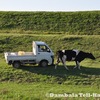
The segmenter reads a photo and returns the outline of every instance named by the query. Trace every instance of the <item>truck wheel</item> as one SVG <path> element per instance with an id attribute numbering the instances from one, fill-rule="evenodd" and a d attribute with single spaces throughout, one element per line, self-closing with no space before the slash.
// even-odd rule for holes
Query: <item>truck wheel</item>
<path id="1" fill-rule="evenodd" d="M 14 68 L 19 68 L 20 66 L 20 62 L 15 62 L 12 64 Z"/>
<path id="2" fill-rule="evenodd" d="M 41 67 L 47 67 L 48 65 L 48 61 L 44 60 L 40 62 L 39 65 Z"/>

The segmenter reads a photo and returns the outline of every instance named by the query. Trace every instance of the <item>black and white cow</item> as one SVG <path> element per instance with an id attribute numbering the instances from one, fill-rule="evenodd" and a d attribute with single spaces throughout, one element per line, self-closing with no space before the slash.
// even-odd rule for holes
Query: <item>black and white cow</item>
<path id="1" fill-rule="evenodd" d="M 80 62 L 84 60 L 85 58 L 89 58 L 95 60 L 95 58 L 92 53 L 87 53 L 82 51 L 76 50 L 60 50 L 58 51 L 57 52 L 57 62 L 55 66 L 55 70 L 56 69 L 58 64 L 61 62 L 63 63 L 64 67 L 68 70 L 67 66 L 66 65 L 66 61 L 75 61 L 76 62 L 76 66 L 74 68 L 78 67 L 79 70 L 80 68 Z"/>

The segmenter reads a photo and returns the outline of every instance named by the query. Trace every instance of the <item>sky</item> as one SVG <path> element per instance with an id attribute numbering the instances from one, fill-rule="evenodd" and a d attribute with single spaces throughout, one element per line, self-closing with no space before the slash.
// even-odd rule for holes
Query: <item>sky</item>
<path id="1" fill-rule="evenodd" d="M 100 0 L 0 0 L 0 11 L 89 11 L 100 10 Z"/>

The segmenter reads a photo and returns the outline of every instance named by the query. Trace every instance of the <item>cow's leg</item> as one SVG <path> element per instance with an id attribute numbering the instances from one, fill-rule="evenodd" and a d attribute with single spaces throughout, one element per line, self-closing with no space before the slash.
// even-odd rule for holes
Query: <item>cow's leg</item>
<path id="1" fill-rule="evenodd" d="M 65 61 L 64 63 L 64 67 L 68 70 L 69 70 L 68 67 L 67 68 Z"/>
<path id="2" fill-rule="evenodd" d="M 78 69 L 81 70 L 80 68 L 80 64 L 77 60 Z"/>
<path id="3" fill-rule="evenodd" d="M 67 66 L 66 65 L 66 56 L 63 56 L 62 58 L 62 62 L 64 66 L 67 70 L 69 70 Z"/>
<path id="4" fill-rule="evenodd" d="M 80 69 L 80 65 L 79 61 L 75 61 L 76 63 L 76 67 L 75 65 L 74 69 L 78 67 L 79 70 L 82 70 Z"/>
<path id="5" fill-rule="evenodd" d="M 55 69 L 56 69 L 60 61 L 59 59 L 61 58 L 58 58 L 57 63 L 55 65 Z"/>
<path id="6" fill-rule="evenodd" d="M 77 61 L 75 61 L 76 65 L 75 65 L 74 69 L 78 67 L 77 65 Z"/>

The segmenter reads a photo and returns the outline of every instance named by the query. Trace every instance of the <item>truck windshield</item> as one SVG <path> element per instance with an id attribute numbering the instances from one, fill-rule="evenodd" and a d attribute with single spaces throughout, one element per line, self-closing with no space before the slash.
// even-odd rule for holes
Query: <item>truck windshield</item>
<path id="1" fill-rule="evenodd" d="M 50 52 L 50 50 L 47 46 L 43 45 L 38 45 L 38 51 L 41 52 Z"/>

